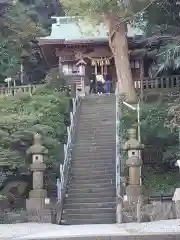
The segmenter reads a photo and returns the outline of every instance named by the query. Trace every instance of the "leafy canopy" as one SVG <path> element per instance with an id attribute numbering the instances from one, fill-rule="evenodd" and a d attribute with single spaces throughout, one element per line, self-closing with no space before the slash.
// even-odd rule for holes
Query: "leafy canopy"
<path id="1" fill-rule="evenodd" d="M 12 76 L 19 72 L 20 67 L 20 63 L 23 61 L 22 56 L 27 56 L 31 55 L 31 47 L 28 42 L 37 37 L 47 35 L 49 34 L 52 21 L 50 17 L 53 15 L 61 15 L 64 13 L 60 10 L 62 9 L 58 1 L 36 0 L 18 0 L 15 4 L 11 4 L 12 1 L 6 1 L 5 5 L 0 4 L 0 36 L 1 40 L 0 45 L 0 82 L 3 82 L 6 77 Z"/>
<path id="2" fill-rule="evenodd" d="M 149 8 L 149 10 L 144 13 L 143 17 L 147 24 L 145 28 L 146 37 L 150 39 L 149 41 L 159 41 L 159 45 L 158 50 L 157 57 L 154 62 L 151 69 L 151 75 L 156 76 L 160 73 L 173 74 L 180 66 L 180 37 L 179 39 L 180 32 L 179 28 L 180 24 L 180 15 L 179 17 L 180 9 L 180 2 L 177 0 L 167 0 L 165 1 L 157 1 L 152 4 Z"/>
<path id="3" fill-rule="evenodd" d="M 90 19 L 93 23 L 93 21 L 97 21 L 99 22 L 108 20 L 109 17 L 117 17 L 121 19 L 121 21 L 128 22 L 134 19 L 135 15 L 142 11 L 143 11 L 149 7 L 153 1 L 154 0 L 118 0 L 78 0 L 72 3 L 72 1 L 70 0 L 61 0 L 62 4 L 67 14 L 71 16 L 75 16 L 82 17 L 88 19 Z"/>

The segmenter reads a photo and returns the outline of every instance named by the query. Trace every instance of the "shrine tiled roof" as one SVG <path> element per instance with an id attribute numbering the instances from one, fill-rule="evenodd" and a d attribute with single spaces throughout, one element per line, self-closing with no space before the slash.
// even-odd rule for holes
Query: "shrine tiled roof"
<path id="1" fill-rule="evenodd" d="M 74 17 L 53 17 L 51 18 L 56 19 L 56 23 L 54 23 L 53 22 L 50 36 L 40 38 L 38 39 L 43 41 L 44 40 L 55 41 L 55 42 L 59 40 L 61 41 L 70 42 L 77 42 L 75 41 L 84 42 L 95 41 L 104 42 L 108 41 L 108 37 L 107 33 L 108 31 L 106 26 L 102 24 L 96 26 L 91 23 L 89 23 L 85 21 L 81 21 Z M 142 35 L 142 32 L 138 29 L 133 28 L 129 26 L 128 27 L 128 31 L 127 36 L 129 37 L 133 37 L 136 35 Z"/>

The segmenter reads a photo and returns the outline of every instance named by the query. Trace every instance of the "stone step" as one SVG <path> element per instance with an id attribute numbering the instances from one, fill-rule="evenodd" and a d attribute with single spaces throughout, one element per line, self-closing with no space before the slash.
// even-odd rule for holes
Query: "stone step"
<path id="1" fill-rule="evenodd" d="M 105 135 L 105 137 L 110 138 L 114 137 L 113 133 L 114 133 L 116 129 L 114 125 L 113 127 L 105 126 L 103 127 L 101 124 L 101 123 L 97 124 L 96 124 L 92 126 L 90 124 L 84 125 L 86 124 L 81 124 L 80 128 L 79 126 L 78 128 L 78 132 L 79 134 L 83 134 L 83 133 L 85 134 L 90 133 L 88 134 L 93 134 L 93 136 L 98 136 L 96 137 L 103 135 Z M 109 136 L 106 136 L 107 135 Z"/>
<path id="2" fill-rule="evenodd" d="M 70 179 L 71 183 L 76 184 L 83 184 L 81 183 L 86 184 L 94 184 L 98 183 L 96 184 L 105 183 L 103 184 L 111 182 L 116 182 L 116 180 L 115 176 L 110 179 L 104 178 L 106 179 L 100 178 L 102 179 L 92 179 L 88 180 L 90 179 L 84 179 L 82 182 L 82 179 L 80 179 L 74 178 Z"/>
<path id="3" fill-rule="evenodd" d="M 70 193 L 81 193 L 83 195 L 85 193 L 91 193 L 91 194 L 95 193 L 104 192 L 108 191 L 110 195 L 111 192 L 113 194 L 115 191 L 115 184 L 114 186 L 112 185 L 107 186 L 109 187 L 99 188 L 101 187 L 91 188 L 75 188 L 75 189 L 71 187 L 71 184 L 68 188 L 67 192 Z"/>
<path id="4" fill-rule="evenodd" d="M 113 111 L 111 110 L 115 109 L 116 106 L 115 103 L 110 103 L 104 102 L 103 104 L 101 103 L 93 103 L 95 104 L 90 103 L 90 105 L 87 101 L 87 103 L 83 102 L 81 110 L 86 110 L 84 111 L 89 110 L 93 112 L 96 108 L 96 110 L 102 111 L 103 107 L 104 108 L 106 112 L 108 108 L 110 110 Z"/>
<path id="5" fill-rule="evenodd" d="M 83 105 L 80 111 L 81 117 L 85 117 L 90 116 L 91 113 L 96 120 L 96 117 L 100 117 L 102 116 L 107 117 L 107 116 L 111 117 L 111 116 L 116 114 L 116 110 L 114 106 L 113 105 L 97 106 L 85 106 Z"/>
<path id="6" fill-rule="evenodd" d="M 106 172 L 102 173 L 101 171 L 101 173 L 97 172 L 83 173 L 82 171 L 81 175 L 79 172 L 73 172 L 73 169 L 72 172 L 69 174 L 73 177 L 77 179 L 89 179 L 89 180 L 94 178 L 95 179 L 99 179 L 104 178 L 111 179 L 114 175 L 115 177 L 116 172 L 114 171 Z"/>
<path id="7" fill-rule="evenodd" d="M 73 145 L 82 145 L 84 146 L 89 145 L 93 147 L 94 146 L 101 146 L 106 144 L 107 145 L 108 141 L 110 144 L 114 144 L 116 143 L 116 139 L 115 138 L 111 136 L 112 137 L 107 137 L 102 134 L 102 137 L 101 134 L 96 135 L 95 137 L 92 132 L 90 133 L 81 133 L 77 134 L 75 140 L 75 144 Z M 103 139 L 102 141 L 100 140 Z"/>
<path id="8" fill-rule="evenodd" d="M 82 160 L 79 158 L 77 158 L 75 166 L 76 169 L 79 168 L 83 171 L 83 169 L 87 169 L 92 167 L 91 166 L 90 164 L 95 163 L 98 161 L 96 160 L 95 162 L 94 158 L 95 159 L 94 157 L 92 161 L 89 157 L 88 161 L 89 161 L 87 164 L 82 161 L 84 160 L 80 161 Z M 106 162 L 105 163 L 102 159 L 102 163 L 103 163 L 105 167 L 107 165 L 108 167 L 110 162 L 111 164 L 110 170 L 111 169 L 115 171 L 115 163 L 113 163 L 111 159 L 111 162 L 108 158 Z M 86 158 L 83 159 L 85 160 L 87 161 L 87 156 Z M 70 168 L 73 169 L 73 167 Z M 115 162 L 115 160 L 113 161 Z M 75 162 L 75 159 L 74 160 Z"/>
<path id="9" fill-rule="evenodd" d="M 106 179 L 104 178 L 109 179 L 113 179 L 115 177 L 116 173 L 114 171 L 114 174 L 110 174 L 96 175 L 92 174 L 94 175 L 91 174 L 87 175 L 79 175 L 78 173 L 76 174 L 71 174 L 72 179 L 74 179 L 74 178 L 78 180 L 83 180 L 81 181 L 87 180 L 91 181 L 92 179 L 96 179 L 98 181 L 100 179 Z"/>
<path id="10" fill-rule="evenodd" d="M 115 100 L 112 100 L 104 98 L 103 100 L 99 101 L 99 99 L 92 101 L 88 101 L 84 100 L 83 103 L 83 107 L 90 107 L 95 106 L 93 107 L 99 108 L 97 107 L 101 108 L 101 106 L 107 107 L 112 106 L 116 107 L 114 106 L 115 104 Z"/>
<path id="11" fill-rule="evenodd" d="M 84 101 L 88 101 L 89 102 L 93 101 L 97 99 L 102 100 L 102 98 L 104 102 L 104 99 L 109 99 L 107 100 L 116 99 L 116 95 L 114 94 L 108 95 L 104 94 L 100 96 L 98 95 L 89 95 L 85 96 Z"/>
<path id="12" fill-rule="evenodd" d="M 111 196 L 111 201 L 109 202 L 104 202 L 104 199 L 101 199 L 101 202 L 96 203 L 92 202 L 85 203 L 81 201 L 78 203 L 72 203 L 67 200 L 64 205 L 64 211 L 65 209 L 67 213 L 68 210 L 73 210 L 80 213 L 81 211 L 82 213 L 86 211 L 91 213 L 92 210 L 92 214 L 94 209 L 98 209 L 100 213 L 101 212 L 105 212 L 105 209 L 113 210 L 116 209 L 116 205 L 115 198 L 112 198 Z M 93 212 L 96 213 L 96 211 Z"/>
<path id="13" fill-rule="evenodd" d="M 87 111 L 88 110 L 94 112 L 96 111 L 94 110 L 102 111 L 104 109 L 107 113 L 107 110 L 111 110 L 110 111 L 114 110 L 116 106 L 115 103 L 111 103 L 109 104 L 105 102 L 106 103 L 101 104 L 97 103 L 91 104 L 93 103 L 87 104 L 89 103 L 83 103 L 82 106 L 81 110 L 83 111 L 83 110 Z"/>
<path id="14" fill-rule="evenodd" d="M 109 149 L 106 147 L 92 146 L 94 147 L 90 146 L 89 147 L 89 148 L 84 149 L 84 148 L 80 146 L 76 146 L 75 144 L 73 151 L 73 155 L 74 154 L 78 156 L 86 157 L 90 156 L 98 158 L 99 160 L 104 158 L 105 159 L 109 158 L 111 155 L 111 157 L 115 156 L 115 151 L 116 149 L 113 143 L 111 146 L 110 144 L 110 149 Z M 88 160 L 89 159 L 85 160 L 88 161 Z"/>
<path id="15" fill-rule="evenodd" d="M 71 167 L 71 173 L 72 171 L 73 175 L 77 174 L 84 175 L 92 175 L 92 177 L 97 175 L 101 175 L 101 176 L 105 174 L 111 174 L 113 177 L 114 172 L 115 174 L 115 169 L 109 169 L 107 168 L 102 170 L 94 169 L 90 169 L 84 168 L 82 172 L 82 169 L 77 169 L 79 168 L 73 169 Z"/>
<path id="16" fill-rule="evenodd" d="M 87 124 L 88 124 L 88 123 L 93 126 L 94 125 L 99 124 L 101 122 L 103 126 L 107 126 L 106 125 L 110 127 L 112 127 L 113 125 L 111 126 L 111 124 L 115 124 L 115 120 L 116 121 L 114 118 L 115 116 L 114 114 L 104 115 L 99 115 L 93 116 L 93 114 L 89 114 L 91 115 L 84 117 L 85 116 L 81 116 L 79 119 L 79 123 L 84 124 L 82 123 Z"/>
<path id="17" fill-rule="evenodd" d="M 112 107 L 110 107 L 106 109 L 106 106 L 102 106 L 101 109 L 93 107 L 90 107 L 85 109 L 81 109 L 80 115 L 81 114 L 79 119 L 86 118 L 93 119 L 96 121 L 97 120 L 104 118 L 111 120 L 115 120 L 113 119 L 115 118 L 111 117 L 116 115 L 116 113 L 115 109 L 112 109 Z M 92 118 L 91 117 L 92 115 Z"/>
<path id="18" fill-rule="evenodd" d="M 99 101 L 103 101 L 103 103 L 106 99 L 108 102 L 114 100 L 115 102 L 116 96 L 114 94 L 110 95 L 109 95 L 104 94 L 100 96 L 96 95 L 92 95 L 86 96 L 85 95 L 84 102 L 92 103 L 90 102 Z"/>
<path id="19" fill-rule="evenodd" d="M 115 143 L 113 141 L 111 144 L 110 142 L 108 146 L 108 143 L 100 144 L 98 142 L 98 145 L 94 144 L 89 144 L 89 146 L 88 148 L 88 144 L 84 144 L 84 145 L 77 143 L 72 146 L 76 148 L 76 150 L 78 150 L 82 152 L 86 152 L 88 155 L 91 151 L 92 152 L 99 150 L 99 154 L 107 152 L 108 154 L 108 152 L 112 152 L 112 149 L 110 148 L 115 147 Z"/>
<path id="20" fill-rule="evenodd" d="M 108 163 L 115 164 L 115 156 L 113 158 L 114 152 L 110 152 L 105 155 L 101 156 L 98 156 L 98 152 L 91 153 L 87 154 L 85 152 L 83 153 L 74 152 L 72 156 L 73 156 L 73 161 L 71 162 L 75 161 L 80 164 L 85 164 L 86 166 L 86 163 L 93 164 L 99 162 L 99 163 L 108 164 Z"/>
<path id="21" fill-rule="evenodd" d="M 107 215 L 114 217 L 114 214 L 116 214 L 116 208 L 114 204 L 113 208 L 96 208 L 84 209 L 80 207 L 78 208 L 80 209 L 64 209 L 63 214 L 65 216 L 72 216 L 77 215 L 83 217 L 89 215 L 91 217 L 93 215 L 101 214 L 100 215 L 101 217 L 103 213 L 104 215 L 109 216 Z"/>
<path id="22" fill-rule="evenodd" d="M 90 106 L 84 107 L 84 105 L 80 112 L 81 113 L 81 117 L 86 117 L 91 115 L 92 114 L 94 118 L 103 116 L 107 117 L 105 116 L 110 116 L 115 115 L 116 111 L 114 107 L 112 106 L 103 106 L 99 107 L 98 105 L 98 107 L 94 106 Z"/>
<path id="23" fill-rule="evenodd" d="M 84 184 L 84 182 L 77 184 L 78 183 L 74 184 L 73 181 L 69 183 L 69 187 L 73 188 L 73 189 L 88 188 L 86 189 L 95 188 L 104 188 L 112 186 L 115 186 L 114 183 L 115 185 L 115 182 L 110 180 L 108 183 L 98 183 L 97 181 L 97 184 L 93 183 L 95 184 L 90 183 L 86 184 Z"/>
<path id="24" fill-rule="evenodd" d="M 110 112 L 112 113 L 116 112 L 115 106 L 114 105 L 116 104 L 104 104 L 98 105 L 94 104 L 94 106 L 90 104 L 89 105 L 87 104 L 82 104 L 81 113 L 81 114 L 88 113 L 94 113 L 92 114 L 100 113 L 105 114 L 105 113 L 109 114 Z"/>
<path id="25" fill-rule="evenodd" d="M 98 163 L 108 164 L 109 163 L 115 164 L 115 156 L 113 158 L 114 152 L 110 152 L 103 155 L 104 156 L 99 156 L 97 155 L 101 153 L 95 152 L 94 154 L 92 153 L 88 153 L 90 154 L 83 152 L 85 153 L 79 152 L 81 153 L 77 152 L 74 152 L 73 154 L 73 158 L 72 162 L 76 162 L 75 161 L 80 164 L 84 164 L 88 163 L 90 164 L 99 162 Z"/>
<path id="26" fill-rule="evenodd" d="M 92 220 L 90 221 L 97 219 L 95 220 L 105 219 L 112 220 L 116 218 L 116 214 L 115 212 L 111 213 L 100 213 L 96 212 L 98 213 L 80 214 L 63 214 L 62 218 L 63 220 L 67 220 L 68 221 L 70 219 L 84 220 L 83 221 L 87 219 Z"/>
<path id="27" fill-rule="evenodd" d="M 110 151 L 105 154 L 101 155 L 100 154 L 102 154 L 98 151 L 86 153 L 85 151 L 83 152 L 79 152 L 78 150 L 78 152 L 74 150 L 73 155 L 72 155 L 74 160 L 82 163 L 91 162 L 97 162 L 106 164 L 106 163 L 115 161 L 115 148 L 114 151 Z M 99 157 L 98 155 L 99 154 Z"/>
<path id="28" fill-rule="evenodd" d="M 79 192 L 78 193 L 70 192 L 72 193 L 67 193 L 69 199 L 79 199 L 79 202 L 81 202 L 81 199 L 86 198 L 101 198 L 108 197 L 112 196 L 110 197 L 115 198 L 116 196 L 116 190 L 115 188 L 113 194 L 110 193 L 106 191 L 107 192 L 101 192 L 101 191 L 93 193 L 94 194 L 90 193 L 83 193 L 83 194 Z"/>
<path id="29" fill-rule="evenodd" d="M 94 125 L 95 126 L 88 124 L 87 123 L 87 127 L 85 124 L 80 124 L 82 125 L 78 127 L 78 131 L 77 134 L 81 134 L 88 130 L 89 134 L 91 134 L 95 137 L 103 136 L 107 138 L 111 138 L 114 137 L 113 132 L 115 132 L 116 128 L 115 126 L 111 127 L 107 126 L 102 127 L 102 124 L 101 123 Z"/>
<path id="30" fill-rule="evenodd" d="M 92 164 L 94 163 L 94 164 L 98 162 L 102 162 L 101 163 L 105 165 L 103 166 L 109 166 L 110 163 L 111 165 L 111 169 L 114 166 L 113 170 L 114 168 L 115 170 L 115 159 L 109 159 L 111 158 L 104 159 L 106 158 L 100 159 L 97 160 L 98 157 L 93 157 L 89 156 L 83 157 L 80 156 L 76 158 L 75 157 L 72 163 L 76 166 L 74 167 L 85 168 L 91 167 Z M 73 163 L 76 162 L 76 164 Z M 89 158 L 88 160 L 86 159 Z"/>
<path id="31" fill-rule="evenodd" d="M 110 123 L 114 123 L 115 121 L 116 120 L 112 117 L 116 114 L 114 114 L 110 112 L 109 111 L 107 115 L 107 113 L 104 113 L 100 114 L 102 113 L 95 114 L 91 113 L 82 115 L 80 116 L 79 121 L 81 123 L 89 123 L 93 125 L 94 124 L 95 126 L 95 123 L 99 123 L 101 121 L 103 125 L 110 125 Z"/>
<path id="32" fill-rule="evenodd" d="M 106 97 L 108 96 L 104 96 L 100 98 L 88 99 L 84 99 L 83 101 L 83 105 L 96 105 L 94 104 L 101 105 L 105 104 L 108 105 L 113 105 L 114 101 L 115 103 L 115 98 L 113 99 L 112 97 L 108 98 Z"/>
<path id="33" fill-rule="evenodd" d="M 111 124 L 104 124 L 103 125 L 102 120 L 100 120 L 97 122 L 92 123 L 89 121 L 92 121 L 92 119 L 86 122 L 79 122 L 78 130 L 82 130 L 88 128 L 91 130 L 93 130 L 97 132 L 109 133 L 114 129 L 115 129 L 115 122 L 114 122 Z M 103 132 L 103 130 L 107 130 L 105 131 Z"/>
<path id="34" fill-rule="evenodd" d="M 77 146 L 78 148 L 89 149 L 90 152 L 96 148 L 97 148 L 107 147 L 109 142 L 109 149 L 106 150 L 108 150 L 113 146 L 116 144 L 116 139 L 113 137 L 105 139 L 105 138 L 98 136 L 100 137 L 96 137 L 96 139 L 93 139 L 93 134 L 89 134 L 90 133 L 86 134 L 81 134 L 81 136 L 78 136 L 77 134 L 76 140 L 74 144 L 74 146 Z M 89 135 L 89 140 L 87 136 L 87 135 Z M 102 138 L 103 140 L 101 140 Z"/>
<path id="35" fill-rule="evenodd" d="M 74 165 L 71 167 L 72 171 L 77 172 L 84 172 L 91 171 L 89 172 L 98 171 L 102 171 L 107 172 L 107 170 L 110 170 L 114 172 L 115 171 L 115 167 L 111 166 L 113 165 L 109 166 L 106 166 L 105 164 L 101 166 L 94 166 L 90 165 L 86 166 L 88 165 L 82 166 L 81 164 L 78 164 Z"/>
<path id="36" fill-rule="evenodd" d="M 96 106 L 86 105 L 82 105 L 82 107 L 80 111 L 82 117 L 83 116 L 84 116 L 92 114 L 96 116 L 105 116 L 105 113 L 108 117 L 110 114 L 110 113 L 114 115 L 116 112 L 116 110 L 114 106 L 112 105 L 114 104 L 109 105 L 105 104 L 107 105 Z"/>
<path id="37" fill-rule="evenodd" d="M 113 130 L 111 131 L 109 136 L 105 135 L 103 131 L 100 133 L 101 132 L 96 132 L 96 130 L 94 130 L 88 129 L 90 130 L 85 129 L 81 131 L 79 131 L 76 135 L 76 141 L 82 140 L 91 141 L 93 144 L 93 140 L 94 141 L 98 142 L 102 140 L 102 142 L 106 142 L 110 141 L 111 142 L 115 141 L 115 137 L 116 135 L 115 130 Z"/>
<path id="38" fill-rule="evenodd" d="M 81 220 L 82 219 L 71 219 L 73 218 L 65 220 L 62 219 L 61 222 L 62 225 L 79 225 L 94 224 L 111 224 L 116 223 L 116 218 L 114 217 L 115 218 L 110 219 L 112 218 L 104 218 L 100 219 L 102 218 L 96 219 L 89 219 L 89 218 Z"/>
<path id="39" fill-rule="evenodd" d="M 82 197 L 81 199 L 77 198 L 68 198 L 65 200 L 65 204 L 67 200 L 67 204 L 71 205 L 72 207 L 72 204 L 76 204 L 77 203 L 79 207 L 79 204 L 83 204 L 88 203 L 86 204 L 92 203 L 90 204 L 94 203 L 99 204 L 97 203 L 102 203 L 103 200 L 105 203 L 109 203 L 113 201 L 114 199 L 115 201 L 115 197 L 112 197 L 114 198 L 107 196 L 109 197 L 103 197 L 103 199 L 101 198 L 95 197 L 97 198 L 88 197 L 90 198 L 84 198 Z"/>
<path id="40" fill-rule="evenodd" d="M 114 146 L 116 143 L 116 139 L 114 137 L 105 139 L 105 138 L 101 140 L 101 138 L 96 139 L 92 139 L 91 135 L 90 137 L 89 135 L 90 139 L 86 141 L 86 139 L 84 142 L 84 139 L 82 135 L 81 136 L 81 137 L 78 142 L 77 140 L 76 143 L 72 146 L 75 146 L 79 148 L 88 148 L 90 150 L 94 150 L 94 148 L 100 148 L 104 146 L 108 146 L 109 143 L 109 146 Z"/>
<path id="41" fill-rule="evenodd" d="M 93 144 L 93 140 L 95 140 L 99 142 L 100 143 L 99 141 L 102 140 L 102 143 L 105 142 L 111 141 L 111 142 L 115 141 L 115 137 L 114 134 L 116 134 L 114 128 L 110 133 L 112 135 L 107 136 L 103 131 L 101 132 L 96 132 L 95 128 L 94 130 L 89 128 L 90 129 L 82 129 L 80 132 L 80 129 L 76 135 L 76 139 L 81 140 L 87 140 L 92 141 Z"/>
<path id="42" fill-rule="evenodd" d="M 103 133 L 99 133 L 91 131 L 88 135 L 81 133 L 82 132 L 77 133 L 76 137 L 76 141 L 78 141 L 78 139 L 84 141 L 84 145 L 86 142 L 93 141 L 91 142 L 99 140 L 102 138 L 102 140 L 106 141 L 108 140 L 112 141 L 114 140 L 115 142 L 115 138 L 116 137 L 112 136 L 112 132 L 108 133 L 110 134 L 106 133 L 102 132 Z"/>
<path id="43" fill-rule="evenodd" d="M 115 163 L 109 161 L 106 163 L 101 162 L 97 161 L 95 162 L 91 162 L 87 160 L 86 160 L 82 163 L 77 160 L 79 159 L 72 161 L 72 168 L 98 168 L 96 169 L 101 168 L 110 168 L 115 169 Z"/>
<path id="44" fill-rule="evenodd" d="M 88 100 L 84 99 L 83 102 L 83 104 L 81 105 L 86 106 L 92 106 L 92 105 L 97 107 L 100 106 L 104 105 L 108 106 L 113 105 L 111 106 L 115 105 L 115 99 L 109 99 L 105 98 L 103 99 L 98 99 Z"/>
<path id="45" fill-rule="evenodd" d="M 101 117 L 95 116 L 93 118 L 92 114 L 91 116 L 84 118 L 81 117 L 79 120 L 79 124 L 80 122 L 79 127 L 82 123 L 82 125 L 86 125 L 89 124 L 91 126 L 95 126 L 97 124 L 99 125 L 101 122 L 102 126 L 108 126 L 112 128 L 114 126 L 115 122 L 115 119 L 113 119 L 114 115 L 107 116 L 107 118 L 106 118 L 102 116 Z M 113 125 L 111 125 L 112 123 Z"/>

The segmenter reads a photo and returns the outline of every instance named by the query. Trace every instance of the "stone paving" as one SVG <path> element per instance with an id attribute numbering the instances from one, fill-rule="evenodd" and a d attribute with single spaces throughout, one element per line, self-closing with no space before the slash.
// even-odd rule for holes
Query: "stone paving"
<path id="1" fill-rule="evenodd" d="M 180 240 L 180 219 L 176 220 L 171 220 L 161 221 L 146 223 L 131 223 L 116 225 L 118 224 L 96 225 L 76 225 L 66 226 L 50 224 L 29 223 L 11 224 L 4 224 L 0 225 L 0 240 L 18 240 L 22 239 L 31 240 L 52 240 L 50 239 L 57 240 L 103 240 L 148 240 Z"/>
<path id="2" fill-rule="evenodd" d="M 180 235 L 178 234 L 164 235 L 165 234 L 161 235 L 153 235 L 149 236 L 147 235 L 141 236 L 137 235 L 131 236 L 125 236 L 107 237 L 86 237 L 68 238 L 45 238 L 47 239 L 41 238 L 43 239 L 38 238 L 38 240 L 178 240 L 180 239 Z M 28 238 L 28 240 L 34 240 L 34 238 L 32 239 Z"/>

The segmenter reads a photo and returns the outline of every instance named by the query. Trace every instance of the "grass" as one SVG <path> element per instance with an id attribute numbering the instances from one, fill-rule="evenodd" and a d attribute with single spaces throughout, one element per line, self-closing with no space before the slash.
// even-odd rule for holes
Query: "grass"
<path id="1" fill-rule="evenodd" d="M 171 172 L 159 173 L 152 169 L 147 167 L 146 166 L 143 172 L 144 179 L 143 182 L 145 186 L 146 189 L 151 192 L 152 191 L 158 191 L 162 193 L 172 192 L 173 189 L 179 187 L 180 187 L 180 173 L 178 172 Z"/>

